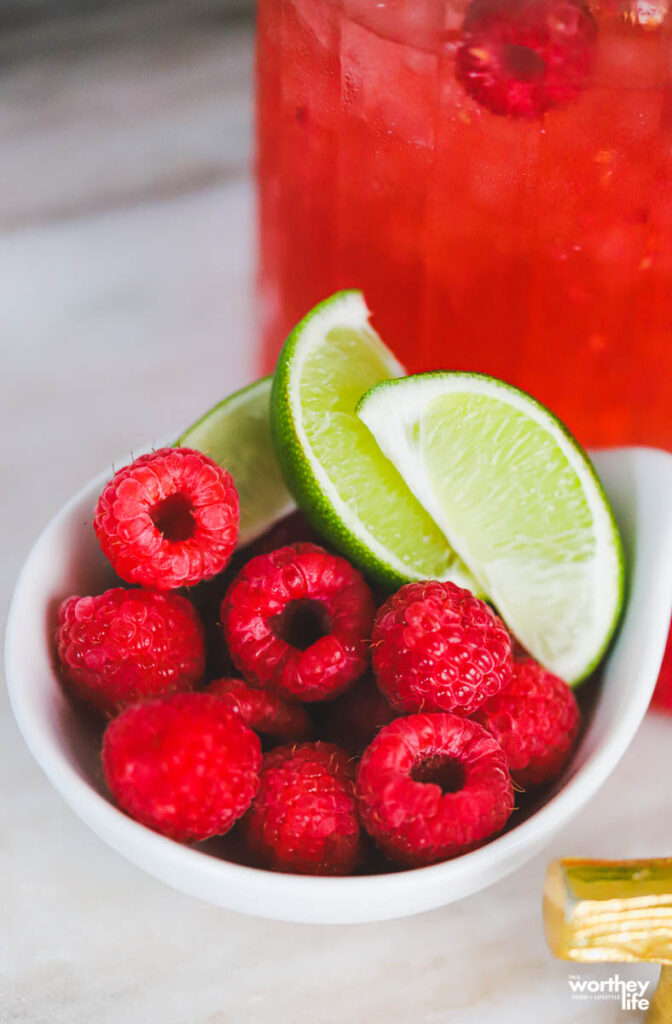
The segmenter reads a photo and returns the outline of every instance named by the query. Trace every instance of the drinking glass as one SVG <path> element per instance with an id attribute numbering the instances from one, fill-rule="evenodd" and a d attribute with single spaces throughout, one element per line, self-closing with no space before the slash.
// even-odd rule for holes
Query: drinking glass
<path id="1" fill-rule="evenodd" d="M 303 0 L 258 0 L 258 76 L 259 302 L 264 370 L 269 370 L 287 333 L 312 305 L 341 287 L 362 288 L 377 328 L 410 371 L 442 368 L 486 371 L 525 388 L 560 415 L 584 444 L 644 443 L 672 448 L 672 17 L 666 0 Z"/>

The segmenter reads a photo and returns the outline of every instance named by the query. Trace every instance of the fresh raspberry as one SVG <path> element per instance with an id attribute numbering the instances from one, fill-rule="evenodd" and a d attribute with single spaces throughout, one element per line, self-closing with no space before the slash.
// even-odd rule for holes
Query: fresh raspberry
<path id="1" fill-rule="evenodd" d="M 585 86 L 593 68 L 596 50 L 597 26 L 591 14 L 580 0 L 473 0 L 466 13 L 456 60 L 456 76 L 467 92 L 480 104 L 496 114 L 538 118 L 549 109 L 572 100 Z"/>
<path id="2" fill-rule="evenodd" d="M 230 654 L 236 666 L 253 686 L 273 688 L 288 698 L 310 701 L 327 700 L 348 688 L 367 668 L 368 646 L 374 609 L 371 593 L 362 576 L 346 560 L 312 544 L 297 544 L 255 557 L 245 567 L 230 587 L 222 604 L 221 618 Z"/>
<path id="3" fill-rule="evenodd" d="M 361 822 L 378 845 L 393 861 L 409 866 L 427 865 L 469 851 L 502 829 L 513 810 L 514 796 L 505 755 L 497 741 L 478 723 L 454 715 L 442 713 L 415 715 L 397 719 L 383 728 L 362 756 L 358 772 L 356 791 Z"/>
<path id="4" fill-rule="evenodd" d="M 334 745 L 316 742 L 301 745 L 280 747 L 265 755 L 260 777 L 259 792 L 244 822 L 249 848 L 265 866 L 275 870 L 301 874 L 326 875 L 345 875 L 353 872 L 360 858 L 360 829 L 356 814 L 352 763 L 348 753 Z"/>
<path id="5" fill-rule="evenodd" d="M 284 545 L 317 539 L 317 535 L 307 523 L 302 514 L 297 511 L 281 519 L 253 541 L 236 549 L 224 571 L 213 578 L 202 582 L 190 590 L 189 597 L 197 608 L 205 628 L 206 636 L 207 666 L 206 670 L 208 678 L 213 678 L 236 675 L 236 668 L 229 655 L 220 622 L 220 611 L 223 599 L 229 586 L 246 563 L 259 554 L 265 554 Z"/>
<path id="6" fill-rule="evenodd" d="M 176 695 L 129 707 L 109 725 L 104 735 L 102 755 L 105 779 L 109 790 L 120 807 L 134 819 L 163 834 L 180 841 L 195 842 L 226 833 L 250 805 L 257 791 L 262 757 L 259 737 L 220 699 L 204 692 Z"/>
<path id="7" fill-rule="evenodd" d="M 652 707 L 668 712 L 672 712 L 672 629 L 670 629 L 663 659 L 655 690 L 651 702 Z"/>
<path id="8" fill-rule="evenodd" d="M 89 704 L 106 714 L 113 715 L 125 706 L 141 699 L 192 689 L 203 673 L 205 661 L 203 629 L 195 610 L 187 599 L 179 595 L 150 590 L 114 588 L 98 596 L 68 597 L 60 606 L 55 640 L 65 686 Z"/>
<path id="9" fill-rule="evenodd" d="M 512 778 L 519 785 L 526 788 L 550 782 L 560 774 L 573 748 L 580 724 L 580 713 L 571 687 L 530 658 L 514 663 L 512 679 L 506 689 L 488 700 L 475 712 L 474 719 L 484 726 L 499 742 L 507 757 Z"/>
<path id="10" fill-rule="evenodd" d="M 94 525 L 101 547 L 120 577 L 127 581 L 168 589 L 191 585 L 214 576 L 225 567 L 237 543 L 239 519 L 239 499 L 232 477 L 212 459 L 200 452 L 185 448 L 164 448 L 139 458 L 116 473 L 101 493 L 95 510 Z"/>
<path id="11" fill-rule="evenodd" d="M 211 683 L 207 688 L 207 692 L 222 698 L 230 708 L 238 712 L 247 725 L 255 731 L 276 739 L 281 743 L 298 742 L 307 739 L 311 732 L 311 720 L 305 708 L 298 704 L 285 701 L 275 693 L 250 687 L 240 679 L 230 678 L 220 678 Z"/>
<path id="12" fill-rule="evenodd" d="M 366 675 L 349 690 L 332 702 L 320 706 L 318 718 L 323 719 L 319 733 L 322 738 L 340 745 L 355 755 L 360 755 L 373 739 L 382 727 L 398 717 L 399 713 L 393 709 L 370 675 Z"/>
<path id="13" fill-rule="evenodd" d="M 503 689 L 510 682 L 512 666 L 511 642 L 508 632 L 502 622 L 488 606 L 468 591 L 448 582 L 428 581 L 406 584 L 379 609 L 373 629 L 373 664 L 381 690 L 396 708 L 411 712 L 448 711 L 468 716 L 488 698 Z"/>

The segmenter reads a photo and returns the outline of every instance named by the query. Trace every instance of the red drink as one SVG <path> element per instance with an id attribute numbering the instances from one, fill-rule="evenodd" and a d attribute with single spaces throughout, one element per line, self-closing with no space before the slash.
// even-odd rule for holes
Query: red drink
<path id="1" fill-rule="evenodd" d="M 362 287 L 380 332 L 411 371 L 439 367 L 485 371 L 524 387 L 556 411 L 585 444 L 648 443 L 672 448 L 672 418 L 668 382 L 672 377 L 672 14 L 661 0 L 501 0 L 258 0 L 258 160 L 261 240 L 260 287 L 265 370 L 269 370 L 289 328 L 315 303 L 340 287 Z"/>

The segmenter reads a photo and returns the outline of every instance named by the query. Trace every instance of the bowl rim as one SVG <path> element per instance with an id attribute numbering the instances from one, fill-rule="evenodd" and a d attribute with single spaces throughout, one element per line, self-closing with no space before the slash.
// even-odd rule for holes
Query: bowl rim
<path id="1" fill-rule="evenodd" d="M 19 646 L 19 625 L 23 616 L 26 597 L 42 547 L 75 510 L 109 479 L 109 470 L 104 470 L 79 489 L 52 517 L 32 545 L 15 584 L 6 626 L 5 661 L 7 685 L 12 710 L 28 748 L 57 791 L 84 822 L 123 856 L 185 892 L 207 899 L 196 876 L 249 893 L 252 886 L 260 894 L 260 907 L 244 907 L 245 900 L 224 900 L 212 894 L 214 902 L 260 916 L 312 921 L 324 918 L 308 915 L 291 916 L 262 907 L 264 899 L 272 894 L 274 903 L 289 905 L 295 899 L 335 904 L 336 900 L 359 902 L 364 894 L 394 897 L 402 890 L 409 901 L 430 890 L 441 892 L 442 882 L 451 881 L 451 889 L 465 881 L 464 895 L 493 883 L 517 866 L 516 855 L 525 847 L 533 854 L 594 796 L 624 754 L 646 713 L 662 656 L 672 597 L 672 573 L 656 626 L 659 640 L 645 652 L 650 687 L 637 687 L 628 703 L 628 712 L 587 756 L 582 766 L 549 800 L 518 825 L 472 852 L 432 865 L 381 874 L 338 877 L 312 876 L 280 873 L 239 864 L 170 840 L 131 819 L 94 788 L 68 757 L 54 735 L 34 716 L 21 688 L 22 658 Z M 659 449 L 630 446 L 603 450 L 611 458 L 664 459 L 672 490 L 672 455 Z M 370 916 L 335 915 L 334 921 L 375 920 L 418 912 L 449 901 L 428 898 L 415 908 Z M 153 853 L 165 860 L 165 870 L 149 866 Z M 672 559 L 672 529 L 662 554 Z M 488 881 L 469 884 L 469 879 L 481 873 Z M 174 881 L 174 873 L 185 873 L 192 879 Z"/>

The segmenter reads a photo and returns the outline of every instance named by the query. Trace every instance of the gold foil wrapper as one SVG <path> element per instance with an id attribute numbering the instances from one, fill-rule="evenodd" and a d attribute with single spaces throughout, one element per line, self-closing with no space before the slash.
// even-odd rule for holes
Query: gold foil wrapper
<path id="1" fill-rule="evenodd" d="M 544 886 L 544 920 L 547 938 L 551 950 L 556 957 L 577 962 L 654 962 L 663 965 L 659 987 L 653 996 L 646 1024 L 672 1024 L 672 858 L 617 862 L 571 859 L 553 862 L 549 867 Z"/>

